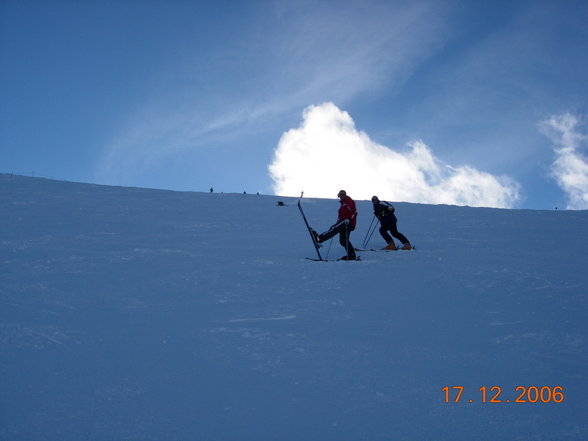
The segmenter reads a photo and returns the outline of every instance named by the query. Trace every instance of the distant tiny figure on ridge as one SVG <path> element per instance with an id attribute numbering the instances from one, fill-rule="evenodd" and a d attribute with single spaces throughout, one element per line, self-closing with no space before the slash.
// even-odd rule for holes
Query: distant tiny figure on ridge
<path id="1" fill-rule="evenodd" d="M 314 236 L 317 243 L 321 243 L 329 239 L 338 234 L 340 243 L 346 250 L 346 256 L 344 256 L 339 260 L 357 260 L 354 248 L 349 239 L 350 237 L 350 233 L 355 229 L 357 214 L 355 203 L 352 198 L 347 195 L 345 190 L 341 190 L 338 194 L 341 206 L 338 211 L 338 217 L 337 222 L 333 225 L 325 232 L 319 235 L 316 231 L 312 230 Z"/>
<path id="2" fill-rule="evenodd" d="M 379 231 L 381 235 L 388 245 L 382 249 L 387 250 L 396 250 L 397 248 L 394 241 L 388 232 L 390 232 L 394 238 L 398 239 L 402 244 L 402 250 L 411 250 L 412 247 L 408 239 L 397 230 L 397 219 L 394 213 L 396 209 L 389 203 L 380 201 L 377 196 L 373 196 L 371 200 L 374 208 L 374 214 L 381 224 Z"/>

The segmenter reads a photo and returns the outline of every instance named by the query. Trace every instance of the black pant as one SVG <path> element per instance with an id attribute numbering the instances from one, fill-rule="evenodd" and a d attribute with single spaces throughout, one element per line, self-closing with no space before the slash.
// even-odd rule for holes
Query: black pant
<path id="1" fill-rule="evenodd" d="M 397 218 L 393 214 L 381 219 L 381 226 L 379 231 L 384 240 L 388 243 L 392 242 L 392 237 L 388 234 L 388 230 L 392 235 L 393 237 L 397 239 L 403 244 L 409 243 L 408 239 L 402 234 L 397 230 Z"/>
<path id="2" fill-rule="evenodd" d="M 345 248 L 347 253 L 347 257 L 354 259 L 356 258 L 355 250 L 349 239 L 351 231 L 354 229 L 347 221 L 342 221 L 330 227 L 329 230 L 319 235 L 319 242 L 323 242 L 331 238 L 337 234 L 339 234 L 339 240 L 341 245 Z"/>

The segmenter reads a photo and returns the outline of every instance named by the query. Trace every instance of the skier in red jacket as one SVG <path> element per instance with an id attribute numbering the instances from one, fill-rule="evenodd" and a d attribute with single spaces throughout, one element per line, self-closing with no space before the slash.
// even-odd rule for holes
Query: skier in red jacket
<path id="1" fill-rule="evenodd" d="M 329 239 L 338 234 L 340 243 L 346 250 L 346 256 L 341 257 L 341 260 L 357 260 L 355 250 L 349 239 L 351 232 L 355 229 L 356 223 L 357 213 L 354 201 L 347 195 L 345 190 L 341 190 L 338 194 L 341 206 L 338 211 L 338 217 L 337 222 L 333 225 L 325 232 L 319 235 L 313 229 L 313 233 L 317 242 L 321 243 Z"/>

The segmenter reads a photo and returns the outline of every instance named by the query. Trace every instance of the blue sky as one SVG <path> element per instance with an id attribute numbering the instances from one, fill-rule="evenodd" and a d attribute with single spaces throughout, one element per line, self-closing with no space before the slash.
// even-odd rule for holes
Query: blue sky
<path id="1" fill-rule="evenodd" d="M 588 166 L 586 160 L 586 117 L 588 113 L 588 5 L 585 1 L 257 1 L 253 2 L 145 1 L 5 1 L 0 2 L 0 171 L 98 183 L 201 191 L 256 192 L 336 197 L 331 188 L 344 188 L 359 199 L 375 193 L 392 200 L 531 208 L 588 208 Z"/>

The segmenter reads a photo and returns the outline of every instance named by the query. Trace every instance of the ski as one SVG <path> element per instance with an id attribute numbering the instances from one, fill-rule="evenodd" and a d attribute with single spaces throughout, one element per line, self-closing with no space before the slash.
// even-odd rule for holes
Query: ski
<path id="1" fill-rule="evenodd" d="M 401 251 L 408 251 L 406 250 L 402 250 L 401 248 L 397 248 L 393 250 L 379 249 L 369 248 L 371 249 L 359 249 L 355 248 L 355 251 L 364 252 L 382 252 Z M 416 247 L 412 246 L 411 250 L 407 250 L 409 251 L 413 250 L 416 251 Z"/>
<path id="2" fill-rule="evenodd" d="M 307 258 L 311 260 L 326 261 L 322 257 L 319 250 L 319 245 L 316 240 L 314 235 L 313 234 L 312 229 L 308 223 L 308 222 L 301 206 L 301 203 L 299 199 L 297 204 L 303 218 L 305 224 L 314 246 L 317 254 L 318 255 L 318 259 L 313 259 Z"/>
<path id="3" fill-rule="evenodd" d="M 319 262 L 317 261 L 328 262 L 332 262 L 332 260 L 322 259 L 306 257 L 305 259 L 307 260 L 314 261 Z M 359 256 L 355 258 L 357 259 L 351 260 L 349 260 L 340 258 L 335 260 L 336 261 L 359 261 L 361 260 Z"/>

